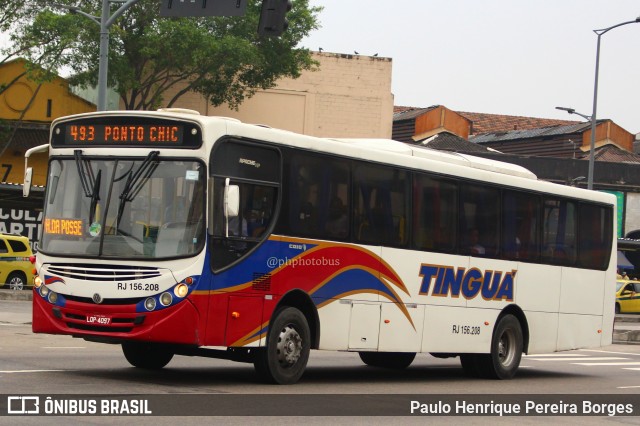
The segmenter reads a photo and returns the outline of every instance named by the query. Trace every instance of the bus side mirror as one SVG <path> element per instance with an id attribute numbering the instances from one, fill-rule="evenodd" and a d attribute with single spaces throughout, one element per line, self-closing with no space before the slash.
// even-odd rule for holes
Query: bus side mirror
<path id="1" fill-rule="evenodd" d="M 32 181 L 33 170 L 32 167 L 28 167 L 25 171 L 23 187 L 23 197 L 28 197 L 30 193 L 31 189 Z"/>
<path id="2" fill-rule="evenodd" d="M 238 185 L 228 185 L 228 183 L 225 187 L 224 201 L 225 209 L 225 216 L 228 218 L 236 217 L 239 215 L 240 197 L 240 190 Z"/>

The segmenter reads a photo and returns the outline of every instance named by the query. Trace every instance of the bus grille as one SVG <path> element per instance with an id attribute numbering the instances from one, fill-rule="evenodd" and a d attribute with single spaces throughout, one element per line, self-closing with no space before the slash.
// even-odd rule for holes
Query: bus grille
<path id="1" fill-rule="evenodd" d="M 161 275 L 158 269 L 153 267 L 149 267 L 118 265 L 103 265 L 63 264 L 51 264 L 46 265 L 47 273 L 56 276 L 88 281 L 119 281 L 147 279 L 157 277 Z"/>

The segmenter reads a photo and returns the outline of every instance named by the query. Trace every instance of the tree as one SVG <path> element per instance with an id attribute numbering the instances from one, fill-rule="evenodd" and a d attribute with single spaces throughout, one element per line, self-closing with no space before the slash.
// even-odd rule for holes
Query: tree
<path id="1" fill-rule="evenodd" d="M 16 76 L 12 80 L 0 83 L 0 94 L 10 87 L 23 77 L 27 75 L 30 80 L 40 83 L 51 80 L 55 76 L 58 69 L 61 65 L 60 58 L 60 52 L 50 46 L 51 38 L 40 34 L 33 34 L 37 36 L 18 38 L 22 28 L 31 23 L 44 3 L 40 0 L 0 0 L 0 33 L 8 37 L 7 43 L 0 47 L 0 65 L 7 62 L 21 57 L 30 59 L 24 72 Z M 67 27 L 61 26 L 58 38 L 63 38 Z"/>
<path id="2" fill-rule="evenodd" d="M 156 0 L 141 0 L 120 16 L 110 30 L 108 84 L 117 91 L 127 109 L 154 109 L 160 106 L 172 106 L 181 96 L 190 91 L 200 93 L 215 107 L 224 103 L 234 108 L 257 90 L 273 87 L 278 79 L 284 77 L 299 77 L 301 70 L 313 69 L 317 64 L 307 49 L 297 47 L 302 38 L 318 27 L 317 15 L 321 8 L 309 6 L 308 0 L 294 0 L 292 10 L 288 13 L 289 28 L 280 38 L 260 38 L 257 33 L 261 4 L 261 0 L 249 0 L 246 15 L 241 17 L 185 18 L 164 18 L 159 16 L 160 3 Z M 32 24 L 24 27 L 16 38 L 23 42 L 48 35 L 49 44 L 45 48 L 59 53 L 58 64 L 72 70 L 71 84 L 85 87 L 97 85 L 99 50 L 99 27 L 87 17 L 50 10 L 44 10 L 37 14 Z M 85 0 L 80 4 L 83 11 L 95 16 L 100 16 L 102 0 Z M 60 0 L 66 4 L 73 4 L 68 0 Z M 44 50 L 32 53 L 43 55 Z"/>
<path id="3" fill-rule="evenodd" d="M 58 48 L 65 43 L 51 44 L 52 37 L 59 40 L 69 39 L 70 30 L 67 20 L 61 18 L 57 24 L 58 30 L 55 36 L 51 33 L 39 34 L 35 32 L 20 37 L 23 28 L 27 27 L 34 19 L 45 3 L 45 0 L 0 0 L 0 31 L 7 42 L 0 46 L 0 65 L 19 58 L 27 59 L 23 71 L 13 76 L 9 80 L 0 82 L 0 96 L 23 77 L 37 83 L 37 87 L 28 103 L 30 105 L 34 100 L 43 83 L 51 80 L 57 76 L 58 69 L 63 65 L 63 52 Z M 18 120 L 8 121 L 0 119 L 0 157 L 12 142 L 17 131 L 22 125 L 24 115 L 29 108 L 25 108 Z"/>

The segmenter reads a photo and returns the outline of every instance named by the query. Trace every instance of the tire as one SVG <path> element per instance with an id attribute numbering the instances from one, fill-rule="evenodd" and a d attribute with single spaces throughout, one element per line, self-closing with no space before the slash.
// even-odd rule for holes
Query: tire
<path id="1" fill-rule="evenodd" d="M 261 349 L 256 355 L 254 366 L 256 371 L 263 380 L 269 383 L 280 384 L 292 384 L 297 382 L 304 373 L 310 353 L 310 330 L 307 320 L 300 310 L 292 307 L 283 307 L 276 312 L 269 327 L 266 348 Z"/>
<path id="2" fill-rule="evenodd" d="M 359 352 L 359 355 L 362 361 L 368 366 L 400 370 L 404 369 L 411 365 L 417 353 L 399 352 Z"/>
<path id="3" fill-rule="evenodd" d="M 22 273 L 17 272 L 13 272 L 8 276 L 6 285 L 12 290 L 23 290 L 26 285 L 26 279 Z"/>
<path id="4" fill-rule="evenodd" d="M 479 361 L 480 359 L 478 354 L 460 354 L 460 359 L 461 365 L 466 376 L 476 378 L 481 376 L 480 365 Z"/>
<path id="5" fill-rule="evenodd" d="M 151 370 L 157 370 L 161 369 L 169 363 L 175 354 L 161 345 L 148 343 L 134 342 L 127 342 L 122 344 L 122 349 L 125 357 L 132 366 L 139 368 Z"/>
<path id="6" fill-rule="evenodd" d="M 523 347 L 523 335 L 521 326 L 517 318 L 509 314 L 502 317 L 498 322 L 493 332 L 490 354 L 477 355 L 479 371 L 482 377 L 501 380 L 510 379 L 514 376 L 519 366 L 521 360 Z"/>

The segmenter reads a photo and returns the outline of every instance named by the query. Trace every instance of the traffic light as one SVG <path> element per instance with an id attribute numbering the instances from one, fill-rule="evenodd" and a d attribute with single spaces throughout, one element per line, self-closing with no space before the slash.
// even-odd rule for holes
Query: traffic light
<path id="1" fill-rule="evenodd" d="M 288 22 L 286 18 L 287 12 L 291 10 L 292 4 L 290 0 L 263 0 L 262 9 L 258 29 L 258 33 L 262 36 L 279 36 L 288 28 Z"/>

